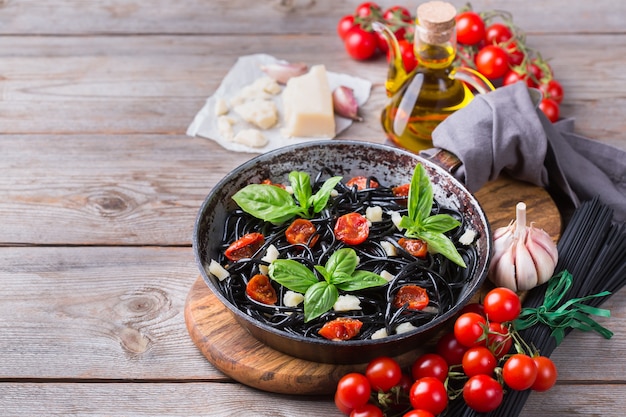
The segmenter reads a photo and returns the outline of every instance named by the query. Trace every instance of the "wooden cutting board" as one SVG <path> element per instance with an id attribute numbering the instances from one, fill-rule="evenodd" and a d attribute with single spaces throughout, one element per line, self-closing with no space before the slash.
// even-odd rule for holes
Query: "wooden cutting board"
<path id="1" fill-rule="evenodd" d="M 335 365 L 312 362 L 291 357 L 266 346 L 252 336 L 236 322 L 230 312 L 213 294 L 200 276 L 190 289 L 185 306 L 185 317 L 187 328 L 192 339 L 201 352 L 216 368 L 233 379 L 246 385 L 270 392 L 299 395 L 312 395 L 333 394 L 339 379 L 348 372 L 363 372 L 367 364 L 347 365 Z M 557 207 L 544 189 L 505 177 L 489 183 L 475 194 L 486 213 L 493 230 L 508 225 L 515 215 L 515 206 L 520 200 L 527 204 L 527 222 L 535 222 L 536 226 L 543 229 L 556 239 L 560 236 L 561 220 Z M 403 367 L 409 366 L 421 352 L 424 347 L 419 347 L 396 358 Z"/>

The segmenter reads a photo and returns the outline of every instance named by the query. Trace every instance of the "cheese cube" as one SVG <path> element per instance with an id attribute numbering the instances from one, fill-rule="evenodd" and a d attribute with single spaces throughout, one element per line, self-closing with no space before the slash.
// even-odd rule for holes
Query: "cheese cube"
<path id="1" fill-rule="evenodd" d="M 232 141 L 248 146 L 257 148 L 265 146 L 268 142 L 267 138 L 257 129 L 245 129 L 240 131 L 233 137 Z"/>
<path id="2" fill-rule="evenodd" d="M 278 119 L 278 112 L 276 106 L 273 101 L 258 99 L 252 99 L 234 107 L 234 111 L 242 118 L 246 121 L 262 129 L 269 129 L 277 123 Z"/>
<path id="3" fill-rule="evenodd" d="M 335 134 L 335 123 L 333 110 L 332 93 L 329 86 L 325 67 L 321 65 L 316 65 L 306 74 L 289 79 L 282 95 L 285 122 L 283 131 L 283 135 L 294 137 L 316 137 L 333 138 Z"/>

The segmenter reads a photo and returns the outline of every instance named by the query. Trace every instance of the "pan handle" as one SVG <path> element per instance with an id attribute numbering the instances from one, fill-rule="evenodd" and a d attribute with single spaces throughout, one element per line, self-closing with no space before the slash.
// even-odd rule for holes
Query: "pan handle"
<path id="1" fill-rule="evenodd" d="M 462 161 L 458 157 L 452 153 L 444 149 L 438 148 L 436 152 L 431 156 L 427 159 L 429 160 L 442 168 L 452 174 L 462 165 Z"/>

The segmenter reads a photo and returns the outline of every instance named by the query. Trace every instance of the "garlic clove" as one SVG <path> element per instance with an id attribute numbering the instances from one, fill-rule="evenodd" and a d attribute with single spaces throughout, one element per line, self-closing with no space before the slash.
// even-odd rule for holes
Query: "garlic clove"
<path id="1" fill-rule="evenodd" d="M 515 257 L 514 261 L 515 265 L 515 277 L 518 290 L 523 291 L 529 290 L 537 286 L 538 280 L 537 270 L 532 257 L 525 243 L 525 239 L 521 236 L 517 241 L 515 247 Z"/>
<path id="2" fill-rule="evenodd" d="M 500 286 L 508 288 L 514 291 L 517 291 L 516 275 L 514 259 L 514 253 L 511 246 L 507 250 L 503 251 L 498 261 L 490 267 L 489 277 L 496 286 Z"/>
<path id="3" fill-rule="evenodd" d="M 265 72 L 266 74 L 277 82 L 281 84 L 286 84 L 289 79 L 293 77 L 298 76 L 305 74 L 308 70 L 308 64 L 300 62 L 294 63 L 279 62 L 275 63 L 261 66 L 261 70 Z"/>
<path id="4" fill-rule="evenodd" d="M 558 260 L 558 251 L 556 245 L 548 233 L 541 229 L 535 227 L 531 223 L 529 235 L 532 237 L 532 240 L 542 247 L 550 256 L 552 260 L 556 267 Z"/>
<path id="5" fill-rule="evenodd" d="M 358 104 L 354 95 L 354 92 L 350 87 L 340 86 L 333 91 L 332 96 L 334 110 L 336 114 L 357 121 L 362 121 L 363 119 L 358 114 Z"/>
<path id="6" fill-rule="evenodd" d="M 552 254 L 539 242 L 544 237 L 540 237 L 543 230 L 530 227 L 526 241 L 526 246 L 532 257 L 537 274 L 538 279 L 537 282 L 537 286 L 546 282 L 553 276 L 556 264 Z"/>
<path id="7" fill-rule="evenodd" d="M 501 257 L 510 246 L 514 244 L 513 227 L 513 222 L 508 226 L 499 228 L 494 231 L 493 240 L 494 246 L 493 251 L 492 264 L 497 263 Z"/>

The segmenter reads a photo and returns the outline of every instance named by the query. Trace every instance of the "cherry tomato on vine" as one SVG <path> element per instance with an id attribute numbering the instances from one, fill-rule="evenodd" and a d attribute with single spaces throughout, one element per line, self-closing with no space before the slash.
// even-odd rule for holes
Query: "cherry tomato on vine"
<path id="1" fill-rule="evenodd" d="M 364 2 L 357 6 L 355 10 L 355 15 L 359 17 L 367 17 L 373 15 L 380 15 L 382 12 L 382 10 L 378 4 L 374 2 Z"/>
<path id="2" fill-rule="evenodd" d="M 503 379 L 510 388 L 516 390 L 525 390 L 531 387 L 534 383 L 538 374 L 537 366 L 533 359 L 529 356 L 524 354 L 515 354 L 508 359 L 503 366 L 502 373 Z"/>
<path id="3" fill-rule="evenodd" d="M 373 404 L 368 403 L 361 407 L 355 409 L 350 412 L 350 417 L 385 417 L 381 409 Z"/>
<path id="4" fill-rule="evenodd" d="M 389 8 L 384 11 L 383 16 L 383 20 L 388 21 L 400 20 L 406 22 L 412 22 L 412 17 L 410 11 L 405 7 L 396 5 Z"/>
<path id="5" fill-rule="evenodd" d="M 515 41 L 510 41 L 506 46 L 505 50 L 508 56 L 508 62 L 511 67 L 521 65 L 525 58 L 525 54 L 523 51 Z"/>
<path id="6" fill-rule="evenodd" d="M 435 417 L 432 413 L 426 410 L 420 409 L 416 409 L 409 411 L 402 416 L 403 417 Z"/>
<path id="7" fill-rule="evenodd" d="M 496 45 L 488 45 L 481 49 L 480 49 L 476 55 L 475 60 L 476 67 L 479 72 L 491 80 L 497 79 L 505 75 L 509 68 L 507 52 L 501 47 Z"/>
<path id="8" fill-rule="evenodd" d="M 503 397 L 503 387 L 496 380 L 489 376 L 481 374 L 473 376 L 466 382 L 463 388 L 463 397 L 467 405 L 475 411 L 482 413 L 493 411 L 501 404 Z"/>
<path id="9" fill-rule="evenodd" d="M 404 68 L 408 72 L 412 71 L 417 65 L 417 60 L 415 56 L 413 43 L 410 42 L 404 39 L 400 39 L 398 43 L 401 55 Z"/>
<path id="10" fill-rule="evenodd" d="M 324 324 L 318 332 L 320 335 L 329 340 L 349 340 L 356 336 L 359 332 L 363 324 L 360 320 L 346 317 L 339 317 Z"/>
<path id="11" fill-rule="evenodd" d="M 276 292 L 267 276 L 262 274 L 257 274 L 250 279 L 246 286 L 246 294 L 254 300 L 267 305 L 275 305 L 278 299 Z"/>
<path id="12" fill-rule="evenodd" d="M 508 329 L 500 323 L 496 322 L 489 322 L 488 326 L 487 347 L 490 349 L 497 359 L 500 359 L 510 351 L 513 344 L 513 340 L 509 333 Z"/>
<path id="13" fill-rule="evenodd" d="M 528 66 L 527 70 L 530 75 L 531 79 L 537 84 L 535 85 L 540 85 L 541 81 L 541 80 L 544 76 L 543 70 L 542 70 L 540 66 L 537 62 L 536 60 L 533 60 Z"/>
<path id="14" fill-rule="evenodd" d="M 289 227 L 285 231 L 286 240 L 291 244 L 304 244 L 313 247 L 317 242 L 319 238 L 317 234 L 317 229 L 313 223 L 309 220 L 301 218 L 298 218 L 291 223 Z"/>
<path id="15" fill-rule="evenodd" d="M 224 253 L 227 258 L 233 261 L 237 261 L 246 258 L 250 258 L 265 242 L 263 234 L 254 232 L 253 233 L 249 233 L 243 236 L 234 242 L 226 249 Z"/>
<path id="16" fill-rule="evenodd" d="M 421 310 L 428 306 L 429 300 L 429 296 L 424 288 L 413 284 L 407 284 L 402 286 L 394 296 L 393 305 L 396 308 L 400 308 L 407 304 L 407 308 L 411 310 Z"/>
<path id="17" fill-rule="evenodd" d="M 362 215 L 353 211 L 338 218 L 334 227 L 334 232 L 337 239 L 349 245 L 358 245 L 364 242 L 367 238 L 369 234 L 369 227 L 367 219 Z"/>
<path id="18" fill-rule="evenodd" d="M 470 303 L 465 305 L 461 310 L 459 314 L 460 315 L 465 313 L 470 312 L 476 313 L 480 315 L 485 316 L 483 304 L 476 302 L 474 303 Z"/>
<path id="19" fill-rule="evenodd" d="M 533 357 L 533 360 L 537 366 L 537 376 L 535 381 L 531 387 L 532 390 L 541 392 L 546 391 L 553 387 L 556 382 L 558 375 L 557 369 L 553 361 L 547 357 L 542 356 Z"/>
<path id="20" fill-rule="evenodd" d="M 465 313 L 458 317 L 454 325 L 454 334 L 457 340 L 463 345 L 469 348 L 483 343 L 485 342 L 478 339 L 485 333 L 486 318 L 478 314 L 469 312 L 471 313 Z"/>
<path id="21" fill-rule="evenodd" d="M 402 376 L 402 371 L 400 366 L 397 361 L 390 357 L 386 357 L 382 356 L 374 359 L 369 362 L 366 369 L 365 374 L 373 390 L 388 392 L 393 387 L 400 383 Z"/>
<path id="22" fill-rule="evenodd" d="M 487 348 L 482 346 L 475 346 L 467 350 L 462 361 L 463 372 L 469 377 L 480 374 L 487 375 L 492 375 L 497 364 L 496 356 Z"/>
<path id="23" fill-rule="evenodd" d="M 357 60 L 365 60 L 374 56 L 378 47 L 378 36 L 372 32 L 366 31 L 357 25 L 346 32 L 344 39 L 344 45 L 347 52 L 351 57 Z"/>
<path id="24" fill-rule="evenodd" d="M 500 22 L 496 22 L 488 26 L 485 30 L 485 40 L 486 44 L 498 44 L 505 43 L 513 37 L 513 34 L 510 28 L 506 25 Z"/>
<path id="25" fill-rule="evenodd" d="M 455 336 L 453 331 L 442 336 L 437 343 L 436 348 L 436 353 L 443 357 L 446 361 L 449 366 L 462 364 L 462 359 L 464 355 L 468 348 L 460 343 Z"/>
<path id="26" fill-rule="evenodd" d="M 433 353 L 426 353 L 417 358 L 413 364 L 411 370 L 414 381 L 425 377 L 435 377 L 443 382 L 447 379 L 449 367 L 445 359 L 440 355 Z"/>
<path id="27" fill-rule="evenodd" d="M 345 375 L 338 381 L 336 392 L 336 402 L 338 402 L 346 408 L 352 410 L 361 407 L 366 404 L 369 400 L 371 392 L 371 387 L 367 378 L 362 374 L 353 372 Z"/>
<path id="28" fill-rule="evenodd" d="M 486 316 L 491 321 L 502 323 L 515 320 L 519 315 L 521 311 L 521 301 L 518 295 L 513 291 L 505 287 L 497 287 L 488 292 L 483 299 L 483 304 Z"/>
<path id="29" fill-rule="evenodd" d="M 457 41 L 466 45 L 475 45 L 484 39 L 485 35 L 485 25 L 483 20 L 478 13 L 471 11 L 467 11 L 461 13 L 456 16 L 456 23 Z"/>
<path id="30" fill-rule="evenodd" d="M 543 98 L 538 106 L 549 120 L 553 123 L 558 121 L 560 111 L 559 106 L 557 102 L 553 100 L 548 98 Z"/>
<path id="31" fill-rule="evenodd" d="M 545 98 L 551 99 L 560 104 L 562 102 L 564 94 L 563 89 L 561 85 L 557 80 L 551 79 L 547 83 L 541 84 L 539 88 L 543 93 Z"/>
<path id="32" fill-rule="evenodd" d="M 347 415 L 349 415 L 352 411 L 354 409 L 345 405 L 340 401 L 336 392 L 334 396 L 334 398 L 335 406 L 340 410 L 342 414 Z"/>
<path id="33" fill-rule="evenodd" d="M 519 72 L 514 68 L 507 72 L 504 76 L 503 81 L 503 85 L 510 85 L 520 81 L 524 82 L 528 87 L 535 87 L 535 84 L 530 78 L 527 74 L 523 74 Z"/>
<path id="34" fill-rule="evenodd" d="M 347 32 L 355 26 L 356 24 L 354 21 L 354 16 L 352 15 L 347 15 L 342 17 L 339 21 L 337 25 L 337 32 L 339 36 L 341 39 L 345 39 Z"/>
<path id="35" fill-rule="evenodd" d="M 448 402 L 447 390 L 443 382 L 436 378 L 432 377 L 425 377 L 416 381 L 411 388 L 409 395 L 409 400 L 414 409 L 423 409 L 428 411 L 435 415 L 439 414 L 444 411 L 447 406 Z"/>

